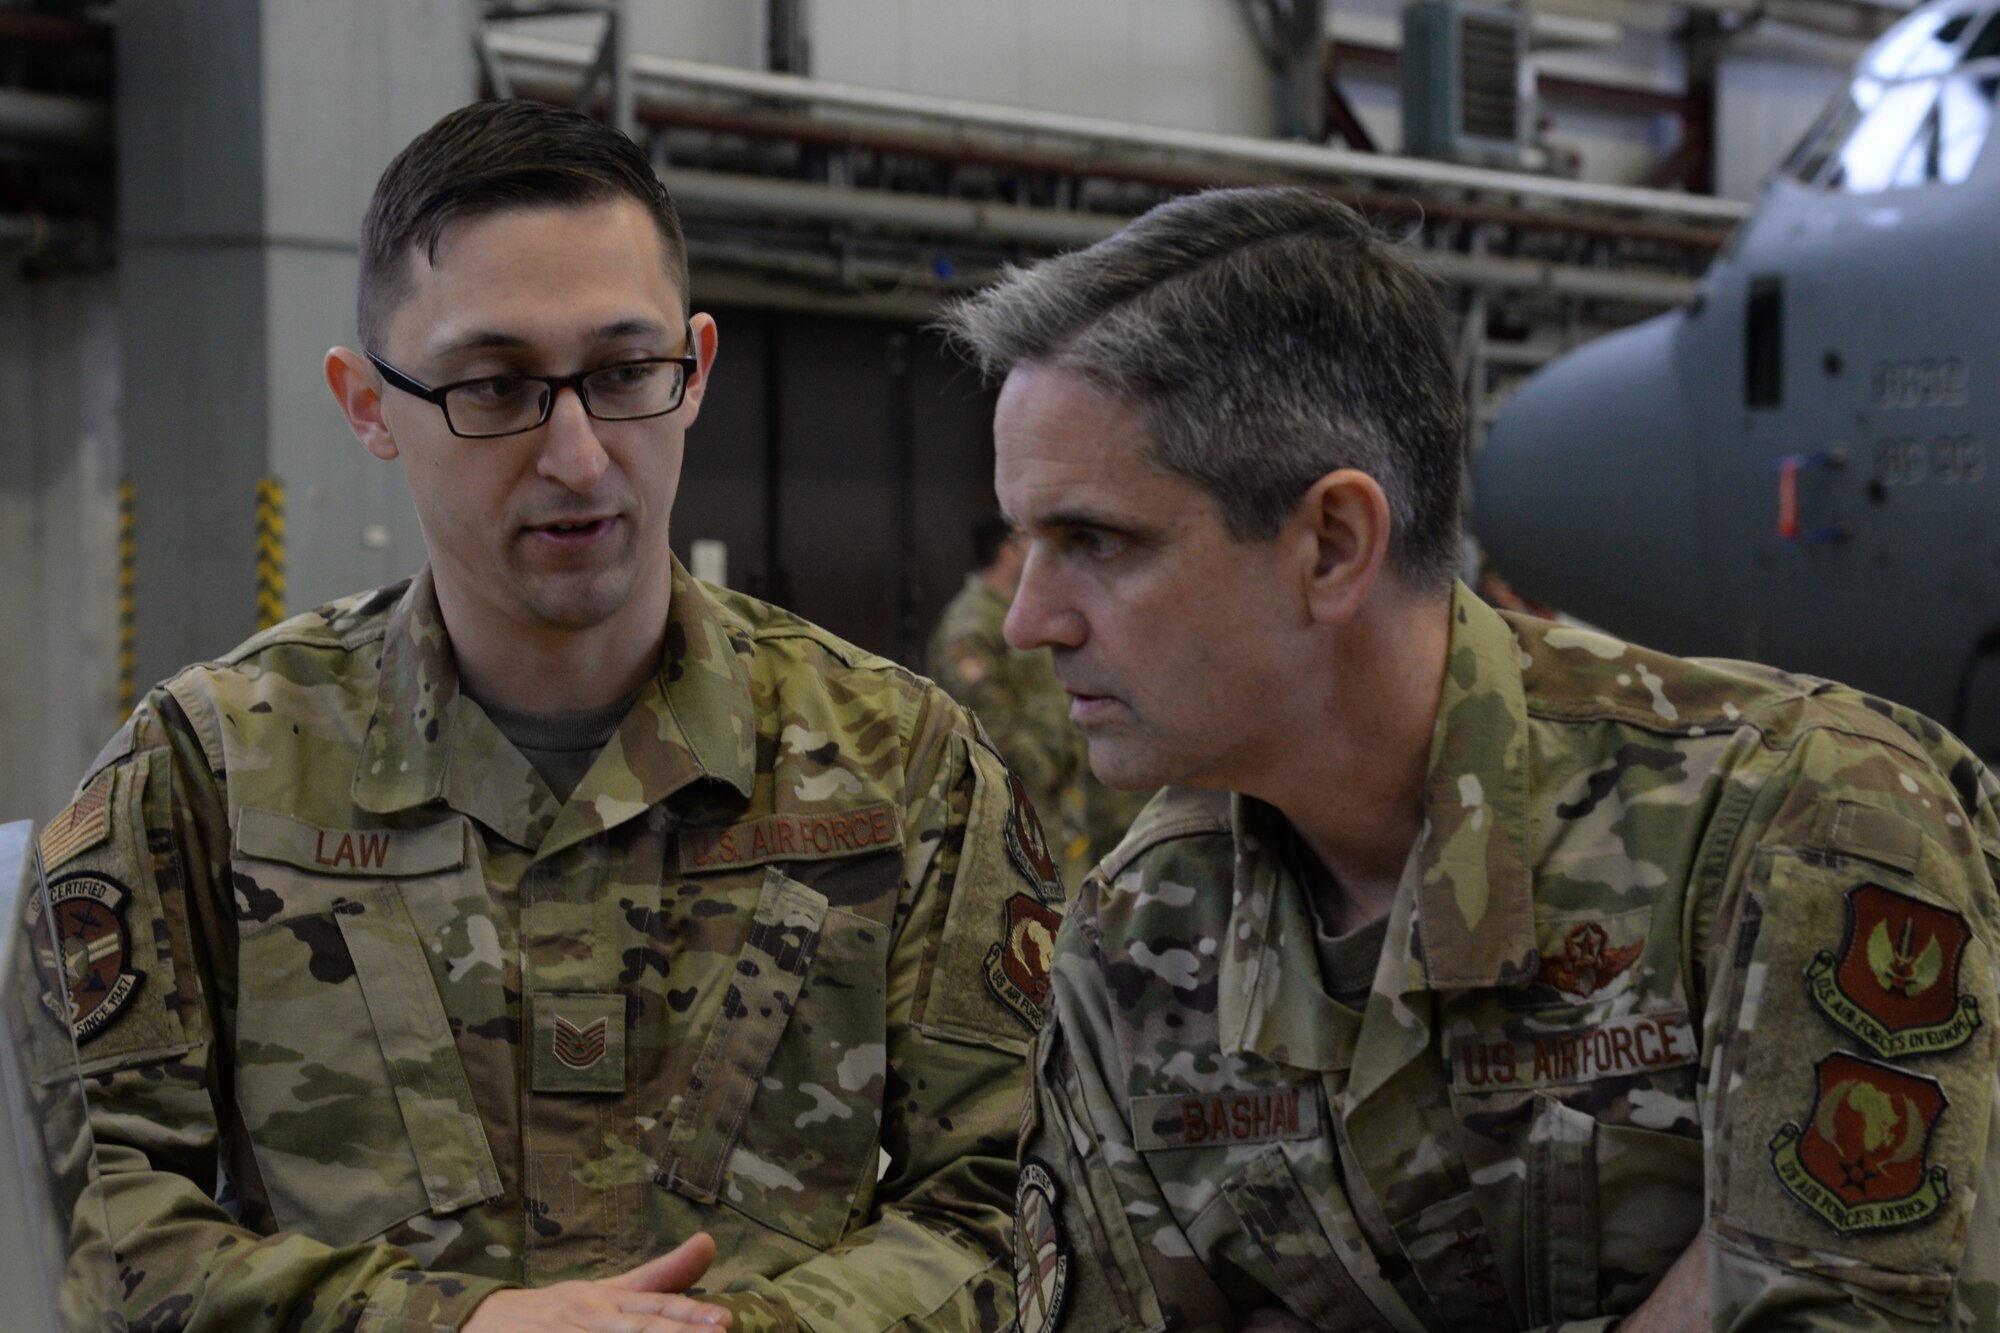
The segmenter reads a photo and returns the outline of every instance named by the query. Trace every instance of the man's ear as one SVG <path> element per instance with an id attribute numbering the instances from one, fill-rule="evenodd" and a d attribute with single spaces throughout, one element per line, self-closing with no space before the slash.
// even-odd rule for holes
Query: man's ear
<path id="1" fill-rule="evenodd" d="M 369 453 L 385 461 L 395 459 L 400 453 L 393 434 L 383 417 L 381 386 L 373 367 L 362 355 L 343 347 L 334 347 L 327 352 L 323 365 L 325 378 L 351 429 Z"/>
<path id="2" fill-rule="evenodd" d="M 695 377 L 687 386 L 683 403 L 684 425 L 692 425 L 697 417 L 716 360 L 719 344 L 717 327 L 712 317 L 705 313 L 698 313 L 689 320 L 690 345 L 697 362 Z"/>
<path id="3" fill-rule="evenodd" d="M 1306 608 L 1315 623 L 1334 624 L 1347 620 L 1362 606 L 1386 565 L 1392 527 L 1390 506 L 1381 485 L 1371 476 L 1353 469 L 1339 469 L 1320 478 L 1307 491 L 1294 515 L 1312 557 L 1305 588 Z"/>

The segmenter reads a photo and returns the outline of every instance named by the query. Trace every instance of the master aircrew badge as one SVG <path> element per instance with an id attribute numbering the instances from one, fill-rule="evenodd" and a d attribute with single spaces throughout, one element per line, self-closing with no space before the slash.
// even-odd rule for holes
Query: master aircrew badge
<path id="1" fill-rule="evenodd" d="M 1846 933 L 1840 956 L 1821 949 L 1805 972 L 1814 1005 L 1837 1027 L 1863 1041 L 1880 1055 L 1892 1058 L 1940 1054 L 1965 1044 L 1981 1024 L 1976 998 L 1959 994 L 1959 970 L 1971 930 L 1961 915 L 1874 884 L 1860 884 L 1846 894 Z"/>
<path id="2" fill-rule="evenodd" d="M 145 979 L 145 974 L 132 966 L 129 935 L 125 915 L 131 892 L 115 879 L 97 872 L 81 872 L 59 878 L 48 886 L 47 899 L 56 938 L 54 955 L 45 943 L 39 952 L 44 983 L 43 1004 L 61 1021 L 68 1023 L 79 1046 L 98 1036 L 124 1012 Z M 30 925 L 39 924 L 42 902 L 38 897 L 29 909 Z"/>
<path id="3" fill-rule="evenodd" d="M 1541 956 L 1536 982 L 1573 998 L 1588 999 L 1608 988 L 1637 961 L 1646 946 L 1644 936 L 1624 944 L 1613 944 L 1609 932 L 1601 922 L 1589 921 L 1574 926 L 1566 933 L 1559 952 Z"/>
<path id="4" fill-rule="evenodd" d="M 1009 770 L 1008 777 L 1010 808 L 1004 831 L 1004 839 L 1010 858 L 1017 869 L 1044 902 L 1061 903 L 1066 896 L 1060 873 L 1038 816 L 1020 779 Z"/>
<path id="5" fill-rule="evenodd" d="M 998 999 L 1027 1024 L 1031 1030 L 1039 1027 L 1042 1008 L 1051 986 L 1050 969 L 1054 954 L 1054 937 L 1062 922 L 1061 914 L 1027 894 L 1013 894 L 1003 906 L 1004 944 L 993 944 L 985 957 L 985 974 L 989 987 Z"/>
<path id="6" fill-rule="evenodd" d="M 1018 1333 L 1050 1333 L 1059 1326 L 1065 1296 L 1070 1250 L 1062 1235 L 1059 1209 L 1060 1187 L 1046 1165 L 1032 1156 L 1022 1158 L 1016 1189 L 1014 1248 Z"/>
<path id="7" fill-rule="evenodd" d="M 1929 1164 L 1927 1155 L 1934 1124 L 1949 1104 L 1938 1081 L 1848 1054 L 1831 1054 L 1816 1063 L 1817 1089 L 1814 1107 L 1805 1127 L 1787 1122 L 1771 1139 L 1772 1159 L 1780 1181 L 1793 1198 L 1841 1234 L 1908 1227 L 1933 1219 L 1950 1195 L 1947 1168 Z"/>

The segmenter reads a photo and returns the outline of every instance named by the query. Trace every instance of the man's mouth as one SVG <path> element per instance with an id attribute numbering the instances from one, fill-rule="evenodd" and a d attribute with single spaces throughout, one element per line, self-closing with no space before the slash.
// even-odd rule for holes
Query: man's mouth
<path id="1" fill-rule="evenodd" d="M 529 532 L 544 539 L 566 544 L 584 543 L 601 536 L 609 531 L 616 522 L 616 516 L 569 519 L 533 525 L 528 528 Z"/>

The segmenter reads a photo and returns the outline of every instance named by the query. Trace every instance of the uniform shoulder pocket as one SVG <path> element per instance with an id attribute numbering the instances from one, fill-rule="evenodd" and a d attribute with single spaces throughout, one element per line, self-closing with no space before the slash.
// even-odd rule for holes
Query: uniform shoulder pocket
<path id="1" fill-rule="evenodd" d="M 197 998 L 179 994 L 173 939 L 185 905 L 166 898 L 181 882 L 169 838 L 151 839 L 148 832 L 148 796 L 163 811 L 167 805 L 167 752 L 153 749 L 101 769 L 63 812 L 45 826 L 38 840 L 49 890 L 29 907 L 31 929 L 54 936 L 41 950 L 44 1004 L 67 1018 L 86 1072 L 94 1073 L 185 1053 L 200 1022 Z"/>
<path id="2" fill-rule="evenodd" d="M 1724 1146 L 1712 1193 L 1720 1231 L 1789 1267 L 1871 1291 L 1894 1291 L 1899 1307 L 1918 1317 L 1937 1318 L 1952 1289 L 1988 1144 L 1995 1065 L 1995 959 L 1952 893 L 1936 891 L 1910 871 L 1929 864 L 1930 853 L 1886 824 L 1869 832 L 1866 856 L 1828 849 L 1761 848 L 1750 873 L 1753 904 L 1734 948 L 1738 1002 L 1724 1022 L 1712 1085 L 1719 1089 L 1713 1141 Z"/>
<path id="3" fill-rule="evenodd" d="M 913 1020 L 918 1028 L 947 1039 L 975 1041 L 1023 1052 L 1039 1024 L 1048 992 L 1055 937 L 1063 918 L 1064 888 L 1052 849 L 1023 786 L 984 745 L 971 744 L 968 805 L 957 868 L 938 910 L 942 917 L 914 1006 Z"/>

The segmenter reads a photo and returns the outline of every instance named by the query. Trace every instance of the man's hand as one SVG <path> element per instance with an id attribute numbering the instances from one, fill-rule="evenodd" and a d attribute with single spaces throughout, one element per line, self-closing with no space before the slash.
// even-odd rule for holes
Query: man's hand
<path id="1" fill-rule="evenodd" d="M 593 1281 L 568 1281 L 537 1289 L 499 1290 L 478 1305 L 463 1328 L 465 1333 L 654 1333 L 716 1333 L 729 1327 L 732 1315 L 726 1310 L 677 1294 L 698 1280 L 711 1264 L 717 1251 L 714 1240 L 705 1232 L 698 1232 L 673 1250 L 615 1277 Z"/>
<path id="2" fill-rule="evenodd" d="M 1617 1325 L 1619 1333 L 1707 1333 L 1711 1326 L 1706 1235 L 1698 1234 L 1642 1305 Z"/>

